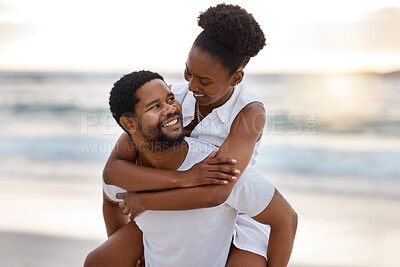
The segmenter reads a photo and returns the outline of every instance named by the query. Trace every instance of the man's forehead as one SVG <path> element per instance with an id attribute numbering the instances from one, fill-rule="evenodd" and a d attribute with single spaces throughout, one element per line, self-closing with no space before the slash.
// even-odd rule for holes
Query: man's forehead
<path id="1" fill-rule="evenodd" d="M 168 86 L 162 80 L 158 79 L 153 79 L 145 84 L 139 88 L 136 94 L 139 99 L 139 103 L 142 102 L 141 104 L 147 105 L 148 103 L 174 95 Z"/>

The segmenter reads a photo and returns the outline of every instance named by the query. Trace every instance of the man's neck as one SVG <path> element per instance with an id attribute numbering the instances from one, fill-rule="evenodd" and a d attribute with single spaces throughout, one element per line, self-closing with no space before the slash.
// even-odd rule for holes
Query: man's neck
<path id="1" fill-rule="evenodd" d="M 179 168 L 185 159 L 188 151 L 188 145 L 186 141 L 183 141 L 182 143 L 176 146 L 171 147 L 167 150 L 163 151 L 140 151 L 138 155 L 137 164 L 143 166 L 161 169 L 175 170 Z"/>

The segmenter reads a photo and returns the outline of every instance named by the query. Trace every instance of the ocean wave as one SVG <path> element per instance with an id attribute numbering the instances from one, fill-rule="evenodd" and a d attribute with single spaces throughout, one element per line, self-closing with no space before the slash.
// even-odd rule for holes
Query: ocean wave
<path id="1" fill-rule="evenodd" d="M 0 112 L 6 112 L 18 115 L 22 115 L 35 113 L 39 113 L 52 115 L 56 116 L 61 115 L 67 115 L 72 113 L 77 114 L 93 113 L 98 114 L 106 114 L 110 113 L 108 107 L 100 108 L 94 108 L 78 106 L 72 103 L 68 104 L 37 103 L 25 104 L 21 103 L 17 103 L 13 105 L 4 105 L 0 107 Z"/>
<path id="2" fill-rule="evenodd" d="M 21 157 L 33 160 L 59 160 L 82 161 L 102 161 L 108 157 L 114 146 L 114 141 L 107 139 L 100 139 L 91 137 L 79 136 L 67 136 L 63 137 L 39 138 L 21 138 L 5 137 L 0 139 L 0 157 Z"/>
<path id="3" fill-rule="evenodd" d="M 273 145 L 269 144 L 260 146 L 260 155 L 257 161 L 257 167 L 265 171 L 273 171 L 307 175 L 318 176 L 357 177 L 371 179 L 395 179 L 400 181 L 400 169 L 398 165 L 400 161 L 400 150 L 392 150 L 388 151 L 372 149 L 367 148 L 361 151 L 357 149 L 352 150 L 351 148 L 344 150 L 340 149 L 324 148 L 289 145 L 282 144 L 278 145 Z"/>

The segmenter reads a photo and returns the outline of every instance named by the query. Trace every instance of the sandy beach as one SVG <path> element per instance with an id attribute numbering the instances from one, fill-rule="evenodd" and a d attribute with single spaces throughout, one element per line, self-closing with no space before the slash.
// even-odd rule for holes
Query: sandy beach
<path id="1" fill-rule="evenodd" d="M 35 267 L 74 266 L 82 266 L 86 254 L 106 238 L 101 212 L 101 184 L 94 181 L 84 183 L 79 181 L 63 182 L 40 181 L 36 182 L 26 179 L 12 179 L 0 178 L 0 209 L 2 216 L 0 223 L 0 266 L 31 266 Z M 325 193 L 298 191 L 282 186 L 280 190 L 299 214 L 299 225 L 290 266 L 394 266 L 399 262 L 396 255 L 400 248 L 400 203 L 399 199 L 344 195 L 336 195 L 332 193 Z"/>

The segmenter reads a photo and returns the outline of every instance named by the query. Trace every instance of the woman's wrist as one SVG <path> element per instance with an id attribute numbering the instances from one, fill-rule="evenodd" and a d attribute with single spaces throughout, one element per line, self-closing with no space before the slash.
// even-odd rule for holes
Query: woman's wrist
<path id="1" fill-rule="evenodd" d="M 177 185 L 176 186 L 176 188 L 183 188 L 188 187 L 188 179 L 187 181 L 185 174 L 186 176 L 187 171 L 175 171 L 173 175 L 173 184 Z"/>

